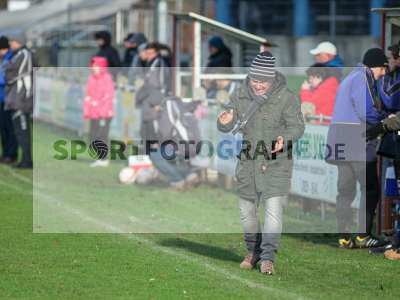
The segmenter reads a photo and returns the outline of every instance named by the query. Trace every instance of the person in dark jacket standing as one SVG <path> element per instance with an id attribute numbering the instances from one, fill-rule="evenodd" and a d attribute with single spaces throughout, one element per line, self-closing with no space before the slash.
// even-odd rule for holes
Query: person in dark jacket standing
<path id="1" fill-rule="evenodd" d="M 125 51 L 123 63 L 123 67 L 127 68 L 131 67 L 142 66 L 136 61 L 140 60 L 138 56 L 138 47 L 143 44 L 147 42 L 147 39 L 143 33 L 139 32 L 135 33 L 131 33 L 126 36 L 124 43 Z"/>
<path id="2" fill-rule="evenodd" d="M 14 132 L 11 115 L 10 111 L 6 111 L 4 108 L 6 82 L 5 73 L 8 64 L 12 57 L 12 52 L 9 46 L 8 38 L 3 35 L 0 39 L 0 131 L 2 150 L 2 155 L 0 159 L 0 162 L 8 164 L 15 162 L 17 158 L 17 152 L 18 146 Z"/>
<path id="3" fill-rule="evenodd" d="M 380 79 L 378 83 L 379 95 L 388 111 L 392 112 L 396 112 L 400 110 L 400 40 L 399 42 L 388 47 L 388 53 L 389 71 L 385 76 Z"/>
<path id="4" fill-rule="evenodd" d="M 108 65 L 110 69 L 112 74 L 116 75 L 118 72 L 118 70 L 112 68 L 118 68 L 122 66 L 119 53 L 118 52 L 111 44 L 111 36 L 110 32 L 106 31 L 99 31 L 95 33 L 95 39 L 99 47 L 99 49 L 96 55 L 97 56 L 103 57 L 107 59 Z"/>
<path id="5" fill-rule="evenodd" d="M 124 46 L 125 50 L 123 59 L 122 64 L 123 67 L 128 67 L 131 65 L 133 58 L 137 53 L 137 49 L 136 45 L 133 45 L 131 41 L 131 40 L 134 36 L 135 33 L 130 33 L 125 37 L 124 42 Z"/>
<path id="6" fill-rule="evenodd" d="M 33 111 L 33 56 L 31 52 L 25 45 L 26 39 L 25 35 L 23 33 L 13 35 L 9 37 L 10 42 L 10 46 L 13 52 L 13 56 L 6 69 L 6 83 L 7 81 L 5 104 L 5 110 L 10 111 L 12 118 L 14 130 L 18 143 L 22 150 L 22 161 L 16 166 L 19 168 L 32 168 L 31 139 L 31 115 Z"/>
<path id="7" fill-rule="evenodd" d="M 388 148 L 390 148 L 389 153 L 383 153 L 379 150 L 379 155 L 393 160 L 393 164 L 395 176 L 397 183 L 400 179 L 400 141 L 399 137 L 400 125 L 400 111 L 395 114 L 391 114 L 375 126 L 366 131 L 367 140 L 371 140 L 375 139 L 379 136 L 382 136 L 382 140 L 381 143 L 385 143 L 385 137 L 389 138 Z M 400 260 L 400 232 L 398 228 L 393 232 L 390 244 L 384 246 L 384 257 L 391 260 Z M 378 248 L 377 251 L 381 252 L 381 248 Z M 380 150 L 382 150 L 380 146 Z"/>
<path id="8" fill-rule="evenodd" d="M 214 36 L 209 40 L 208 44 L 209 48 L 209 52 L 210 54 L 208 60 L 207 68 L 218 68 L 222 67 L 227 68 L 231 68 L 232 66 L 232 55 L 231 51 L 225 44 L 222 38 L 218 36 Z"/>
<path id="9" fill-rule="evenodd" d="M 302 136 L 305 127 L 298 97 L 287 88 L 286 81 L 283 75 L 275 70 L 275 58 L 270 52 L 264 52 L 257 55 L 252 62 L 247 79 L 237 88 L 231 97 L 230 108 L 219 115 L 217 125 L 219 130 L 223 132 L 236 131 L 237 125 L 241 124 L 239 128 L 243 135 L 243 146 L 236 169 L 236 189 L 240 198 L 240 213 L 248 254 L 239 266 L 244 269 L 253 269 L 261 259 L 261 273 L 266 274 L 271 274 L 275 271 L 273 267 L 282 229 L 282 210 L 290 188 L 293 163 L 289 155 L 291 150 L 290 145 Z M 258 210 L 261 200 L 265 205 L 265 218 L 264 227 L 260 227 Z M 247 115 L 249 107 L 258 107 L 251 116 Z M 262 155 L 258 152 L 262 148 Z"/>
<path id="10" fill-rule="evenodd" d="M 208 46 L 209 50 L 209 54 L 207 66 L 204 73 L 223 73 L 232 74 L 232 55 L 231 51 L 225 44 L 222 38 L 218 36 L 214 36 L 209 39 Z M 214 80 L 204 80 L 203 84 L 207 91 L 207 98 L 214 98 L 218 91 L 217 82 Z"/>
<path id="11" fill-rule="evenodd" d="M 376 125 L 388 116 L 384 106 L 378 94 L 377 81 L 385 74 L 388 62 L 383 50 L 378 48 L 370 48 L 363 57 L 363 63 L 358 65 L 343 81 L 339 87 L 331 123 L 328 133 L 327 143 L 328 147 L 327 161 L 338 166 L 338 180 L 337 184 L 338 192 L 336 200 L 338 231 L 341 235 L 338 245 L 343 248 L 369 248 L 381 246 L 383 242 L 372 235 L 372 229 L 375 212 L 379 198 L 376 149 L 378 140 L 374 139 L 366 143 L 363 137 L 365 130 Z M 354 240 L 351 236 L 351 228 L 352 212 L 351 205 L 355 198 L 357 189 L 357 181 L 360 185 L 361 195 L 359 214 L 359 231 Z"/>

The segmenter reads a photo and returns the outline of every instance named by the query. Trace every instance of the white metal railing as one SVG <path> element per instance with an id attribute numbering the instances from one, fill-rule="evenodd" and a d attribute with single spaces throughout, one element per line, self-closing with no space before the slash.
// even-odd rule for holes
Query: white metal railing
<path id="1" fill-rule="evenodd" d="M 246 78 L 247 74 L 200 74 L 200 79 L 203 80 L 207 79 L 210 80 L 223 80 L 221 79 L 230 80 L 242 80 Z"/>
<path id="2" fill-rule="evenodd" d="M 327 116 L 322 114 L 315 115 L 309 114 L 310 115 L 306 115 L 305 120 L 307 122 L 314 121 L 318 121 L 320 124 L 329 123 L 331 122 L 332 118 L 331 116 Z"/>

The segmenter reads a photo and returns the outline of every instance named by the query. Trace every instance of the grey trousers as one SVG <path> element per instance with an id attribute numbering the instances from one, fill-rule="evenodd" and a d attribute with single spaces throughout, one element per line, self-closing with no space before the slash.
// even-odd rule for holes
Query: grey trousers
<path id="1" fill-rule="evenodd" d="M 241 223 L 242 223 L 244 234 L 244 238 L 249 255 L 259 255 L 262 261 L 269 260 L 274 261 L 279 245 L 280 238 L 282 231 L 282 215 L 283 205 L 286 201 L 286 197 L 276 197 L 265 199 L 261 194 L 259 198 L 252 201 L 241 199 L 239 201 Z M 260 226 L 259 211 L 259 204 L 263 201 L 265 208 L 265 218 L 263 227 Z"/>

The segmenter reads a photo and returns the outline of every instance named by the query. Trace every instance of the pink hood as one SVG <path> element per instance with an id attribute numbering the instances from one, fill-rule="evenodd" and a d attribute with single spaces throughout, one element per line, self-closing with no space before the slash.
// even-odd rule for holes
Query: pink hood
<path id="1" fill-rule="evenodd" d="M 97 66 L 101 67 L 102 72 L 108 71 L 108 62 L 106 58 L 100 56 L 96 56 L 91 59 L 89 67 L 93 67 L 93 65 L 97 65 Z"/>
<path id="2" fill-rule="evenodd" d="M 105 58 L 96 56 L 91 59 L 90 66 L 96 65 L 101 68 L 101 73 L 96 75 L 92 73 L 89 77 L 86 87 L 86 93 L 83 110 L 85 119 L 109 119 L 113 117 L 114 113 L 113 105 L 115 92 L 113 80 L 111 75 L 108 70 L 108 64 Z"/>

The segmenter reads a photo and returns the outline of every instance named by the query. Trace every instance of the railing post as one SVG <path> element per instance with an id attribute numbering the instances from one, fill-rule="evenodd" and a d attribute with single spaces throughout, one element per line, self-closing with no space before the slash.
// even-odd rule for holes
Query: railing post
<path id="1" fill-rule="evenodd" d="M 201 81 L 200 77 L 201 71 L 201 23 L 198 21 L 194 21 L 192 26 L 193 42 L 193 62 L 192 66 L 193 70 L 192 71 L 193 77 L 192 82 L 193 86 L 193 90 L 201 87 Z"/>

